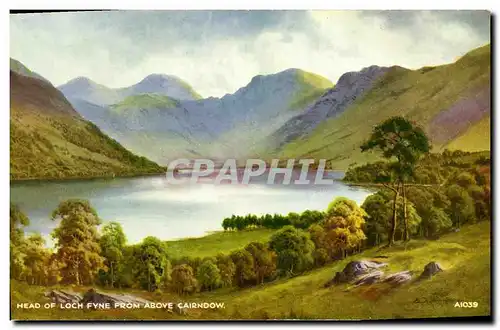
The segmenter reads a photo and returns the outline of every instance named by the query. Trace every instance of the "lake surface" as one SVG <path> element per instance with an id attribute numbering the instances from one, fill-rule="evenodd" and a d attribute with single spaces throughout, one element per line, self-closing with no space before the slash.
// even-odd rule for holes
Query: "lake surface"
<path id="1" fill-rule="evenodd" d="M 214 184 L 210 178 L 202 179 L 197 183 L 191 183 L 187 180 L 180 184 L 173 185 L 163 176 L 106 179 L 98 180 L 11 183 L 11 201 L 17 204 L 29 217 L 31 222 L 26 232 L 39 232 L 48 239 L 48 245 L 52 245 L 48 236 L 59 223 L 50 219 L 50 214 L 62 200 L 73 198 L 88 199 L 104 222 L 115 221 L 121 223 L 130 243 L 136 243 L 148 236 L 155 236 L 161 239 L 169 240 L 181 238 L 202 236 L 211 231 L 222 230 L 221 223 L 224 218 L 232 215 L 301 212 L 307 209 L 316 210 L 324 210 L 335 197 L 342 196 L 355 200 L 359 205 L 370 194 L 369 190 L 358 187 L 351 187 L 337 181 L 332 185 L 298 185 L 266 184 L 267 177 L 252 179 L 249 185 L 239 184 Z M 330 172 L 324 175 L 333 178 L 341 178 L 344 173 Z"/>

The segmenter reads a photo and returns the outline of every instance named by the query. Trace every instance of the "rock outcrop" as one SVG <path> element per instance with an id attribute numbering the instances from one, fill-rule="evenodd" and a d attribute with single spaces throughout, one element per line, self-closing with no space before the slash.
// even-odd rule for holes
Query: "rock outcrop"
<path id="1" fill-rule="evenodd" d="M 397 286 L 408 282 L 411 281 L 413 273 L 411 271 L 407 270 L 403 271 L 389 275 L 384 278 L 383 282 L 388 283 L 394 286 Z"/>
<path id="2" fill-rule="evenodd" d="M 433 261 L 433 262 L 428 263 L 424 268 L 424 270 L 421 274 L 420 277 L 421 279 L 430 278 L 437 274 L 438 273 L 443 271 L 442 267 L 437 263 Z"/>
<path id="3" fill-rule="evenodd" d="M 45 293 L 45 296 L 49 298 L 54 302 L 59 304 L 66 303 L 77 303 L 81 301 L 82 297 L 80 294 L 64 290 L 52 290 L 50 291 Z"/>
<path id="4" fill-rule="evenodd" d="M 354 285 L 358 286 L 363 285 L 373 284 L 380 281 L 384 274 L 385 273 L 379 270 L 376 270 L 361 276 L 359 278 L 355 280 Z"/>
<path id="5" fill-rule="evenodd" d="M 337 272 L 334 278 L 325 284 L 325 288 L 335 284 L 348 283 L 353 282 L 359 279 L 363 275 L 370 273 L 382 267 L 387 266 L 387 263 L 384 263 L 376 261 L 360 260 L 362 261 L 352 261 L 347 264 L 341 272 Z"/>
<path id="6" fill-rule="evenodd" d="M 149 301 L 141 298 L 130 295 L 122 294 L 116 294 L 99 292 L 94 289 L 91 289 L 85 293 L 81 301 L 81 302 L 85 304 L 90 303 L 110 303 L 112 307 L 116 304 L 139 304 L 139 306 L 143 306 L 147 303 L 149 303 Z"/>

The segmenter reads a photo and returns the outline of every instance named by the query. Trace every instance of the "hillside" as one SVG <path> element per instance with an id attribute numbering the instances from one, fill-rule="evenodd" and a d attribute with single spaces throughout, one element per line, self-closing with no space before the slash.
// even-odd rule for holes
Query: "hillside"
<path id="1" fill-rule="evenodd" d="M 222 289 L 182 297 L 170 292 L 153 293 L 137 290 L 125 291 L 153 301 L 164 302 L 223 302 L 226 308 L 213 310 L 191 309 L 185 317 L 167 313 L 163 310 L 140 309 L 126 310 L 20 310 L 15 307 L 17 302 L 47 302 L 44 293 L 48 288 L 37 286 L 32 286 L 12 280 L 11 308 L 13 319 L 41 320 L 46 319 L 152 319 L 158 320 L 179 318 L 190 319 L 243 319 L 247 318 L 260 319 L 374 319 L 485 316 L 490 315 L 490 279 L 490 222 L 465 226 L 458 232 L 447 234 L 436 240 L 413 240 L 405 245 L 397 245 L 388 249 L 373 248 L 362 253 L 293 278 L 278 280 L 248 289 Z M 323 285 L 329 280 L 351 260 L 372 259 L 382 254 L 387 257 L 382 260 L 390 264 L 388 272 L 410 270 L 418 274 L 429 261 L 438 261 L 445 270 L 429 280 L 417 281 L 393 288 L 381 285 L 371 285 L 348 289 L 344 284 L 324 289 Z M 457 301 L 469 301 L 478 303 L 478 308 L 458 308 L 454 306 Z M 86 291 L 89 287 L 71 288 L 77 291 Z"/>
<path id="2" fill-rule="evenodd" d="M 275 74 L 255 76 L 247 85 L 239 89 L 233 94 L 228 94 L 221 98 L 211 98 L 196 100 L 184 100 L 156 92 L 131 96 L 111 106 L 104 106 L 93 103 L 91 98 L 84 100 L 68 96 L 75 108 L 80 114 L 131 150 L 163 164 L 174 158 L 186 157 L 233 158 L 246 158 L 267 143 L 266 137 L 302 110 L 301 106 L 309 104 L 331 87 L 332 83 L 323 77 L 297 69 L 289 69 Z M 147 85 L 150 90 L 157 89 L 153 84 L 160 84 L 161 79 L 155 75 L 151 75 Z M 65 87 L 60 89 L 68 95 Z"/>
<path id="3" fill-rule="evenodd" d="M 40 79 L 18 74 L 10 71 L 10 180 L 31 179 L 51 179 L 158 173 L 163 169 L 146 158 L 136 156 L 124 148 L 117 142 L 102 133 L 100 129 L 93 124 L 84 120 L 73 108 L 64 95 L 49 83 Z"/>
<path id="4" fill-rule="evenodd" d="M 128 97 L 149 93 L 167 96 L 174 99 L 183 100 L 197 100 L 202 97 L 186 82 L 175 76 L 159 74 L 151 74 L 136 84 L 127 87 L 119 88 L 112 88 L 96 83 L 85 77 L 80 77 L 73 79 L 58 87 L 72 104 L 77 100 L 83 100 L 101 106 L 107 106 L 119 103 L 123 101 Z"/>
<path id="5" fill-rule="evenodd" d="M 481 140 L 480 146 L 488 147 L 489 131 L 484 131 L 481 137 L 472 131 L 475 124 L 482 122 L 484 126 L 490 119 L 490 100 L 491 96 L 490 85 L 490 44 L 470 52 L 454 63 L 435 67 L 425 67 L 418 70 L 410 70 L 399 67 L 392 67 L 383 75 L 359 98 L 338 115 L 320 123 L 309 135 L 299 137 L 274 151 L 273 155 L 285 158 L 304 158 L 311 157 L 328 159 L 335 168 L 344 169 L 353 162 L 361 163 L 375 159 L 373 154 L 361 154 L 359 146 L 369 135 L 373 127 L 388 117 L 402 115 L 414 121 L 425 129 L 432 141 L 434 150 L 439 151 L 449 146 L 469 151 L 477 151 L 476 139 Z"/>

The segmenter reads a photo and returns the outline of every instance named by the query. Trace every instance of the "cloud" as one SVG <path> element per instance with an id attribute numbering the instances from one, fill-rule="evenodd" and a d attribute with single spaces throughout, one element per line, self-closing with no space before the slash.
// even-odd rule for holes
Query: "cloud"
<path id="1" fill-rule="evenodd" d="M 136 83 L 150 73 L 174 74 L 188 82 L 203 96 L 219 96 L 230 93 L 247 84 L 254 75 L 275 73 L 291 67 L 299 68 L 320 74 L 335 82 L 342 73 L 371 65 L 400 65 L 413 68 L 450 62 L 471 49 L 489 42 L 489 13 L 484 11 L 249 11 L 115 11 L 111 12 L 93 12 L 11 15 L 11 56 L 58 85 L 78 76 L 84 76 L 111 87 L 121 87 Z"/>

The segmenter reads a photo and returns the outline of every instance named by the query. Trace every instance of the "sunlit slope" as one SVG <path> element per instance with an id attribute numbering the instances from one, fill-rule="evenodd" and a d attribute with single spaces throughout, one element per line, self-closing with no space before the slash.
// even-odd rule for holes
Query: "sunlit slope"
<path id="1" fill-rule="evenodd" d="M 322 123 L 309 135 L 291 142 L 276 154 L 283 158 L 312 157 L 329 159 L 335 168 L 345 168 L 353 162 L 364 162 L 374 160 L 376 156 L 369 154 L 361 154 L 359 146 L 369 135 L 375 125 L 392 116 L 401 115 L 411 119 L 424 128 L 430 136 L 435 150 L 440 150 L 457 138 L 466 133 L 470 126 L 481 120 L 490 120 L 490 44 L 470 52 L 453 64 L 434 67 L 427 67 L 417 70 L 410 70 L 399 67 L 393 67 L 383 76 L 367 94 L 339 116 Z M 473 143 L 467 141 L 473 136 L 466 134 L 455 146 L 467 151 Z M 489 138 L 489 131 L 483 134 Z"/>
<path id="2" fill-rule="evenodd" d="M 121 290 L 122 293 L 130 293 L 153 301 L 164 302 L 216 302 L 225 304 L 225 308 L 216 310 L 191 309 L 185 317 L 153 309 L 109 310 L 79 310 L 39 309 L 21 310 L 14 307 L 20 302 L 47 302 L 44 293 L 48 289 L 11 280 L 11 307 L 13 319 L 50 319 L 54 320 L 77 319 L 140 319 L 157 320 L 178 318 L 185 319 L 345 319 L 376 319 L 484 316 L 490 315 L 491 274 L 490 235 L 490 221 L 477 224 L 465 226 L 458 232 L 447 234 L 436 240 L 413 240 L 406 244 L 398 244 L 391 248 L 381 249 L 377 247 L 291 279 L 283 279 L 246 289 L 231 288 L 199 293 L 191 296 L 180 296 L 167 290 L 153 293 L 137 290 Z M 445 270 L 431 279 L 413 282 L 394 288 L 378 284 L 349 289 L 346 284 L 324 288 L 324 284 L 333 278 L 336 272 L 342 270 L 349 261 L 375 258 L 382 255 L 389 266 L 383 271 L 387 274 L 407 270 L 414 271 L 417 278 L 427 263 L 436 260 Z M 477 308 L 455 308 L 456 301 L 478 302 Z M 74 291 L 87 291 L 88 287 L 73 287 Z"/>
<path id="3" fill-rule="evenodd" d="M 161 172 L 161 168 L 156 164 L 143 157 L 139 157 L 124 149 L 120 144 L 103 133 L 93 124 L 83 119 L 72 107 L 63 94 L 49 83 L 39 79 L 21 75 L 10 71 L 10 179 L 49 179 L 125 175 Z"/>

